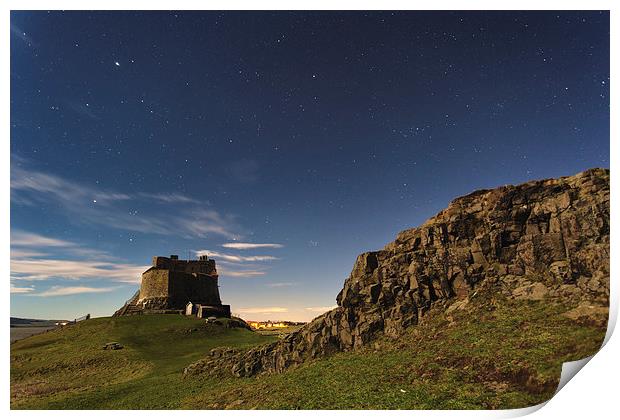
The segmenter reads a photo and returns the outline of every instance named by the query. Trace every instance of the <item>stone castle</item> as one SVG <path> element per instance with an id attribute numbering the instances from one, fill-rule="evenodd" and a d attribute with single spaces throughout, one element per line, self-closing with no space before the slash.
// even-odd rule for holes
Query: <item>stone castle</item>
<path id="1" fill-rule="evenodd" d="M 230 305 L 222 305 L 219 293 L 218 278 L 215 262 L 206 255 L 200 256 L 198 260 L 179 260 L 176 254 L 169 257 L 155 256 L 152 260 L 152 266 L 142 274 L 140 290 L 113 315 L 117 316 L 150 313 L 183 313 L 196 314 L 202 317 L 213 316 L 221 316 L 230 317 Z"/>

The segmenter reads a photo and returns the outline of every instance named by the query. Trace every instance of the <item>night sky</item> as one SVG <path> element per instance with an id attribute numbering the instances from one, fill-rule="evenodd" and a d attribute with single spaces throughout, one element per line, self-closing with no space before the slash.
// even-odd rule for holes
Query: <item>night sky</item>
<path id="1" fill-rule="evenodd" d="M 73 319 L 88 312 L 96 316 L 109 315 L 138 289 L 139 277 L 154 255 L 178 254 L 182 259 L 207 251 L 218 263 L 222 301 L 247 319 L 308 320 L 335 305 L 335 298 L 359 253 L 381 248 L 401 230 L 419 225 L 457 197 L 478 189 L 573 174 L 592 167 L 609 167 L 609 12 L 553 12 L 12 12 L 11 17 L 11 310 L 12 316 Z"/>

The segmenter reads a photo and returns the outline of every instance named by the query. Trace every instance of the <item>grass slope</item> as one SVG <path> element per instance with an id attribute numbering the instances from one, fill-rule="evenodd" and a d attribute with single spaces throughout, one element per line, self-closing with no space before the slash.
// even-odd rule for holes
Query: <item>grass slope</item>
<path id="1" fill-rule="evenodd" d="M 230 329 L 220 326 L 206 326 L 203 320 L 176 315 L 148 315 L 142 316 L 91 319 L 69 327 L 21 340 L 11 345 L 11 408 L 175 408 L 179 406 L 178 398 L 186 396 L 181 372 L 186 365 L 202 357 L 213 347 L 222 346 L 238 347 L 261 344 L 275 339 L 256 334 L 244 329 Z M 116 340 L 125 346 L 121 351 L 102 350 L 102 344 Z"/>
<path id="2" fill-rule="evenodd" d="M 548 302 L 531 302 L 485 297 L 449 315 L 437 312 L 396 340 L 381 339 L 369 350 L 341 354 L 307 364 L 282 374 L 239 379 L 235 378 L 217 379 L 205 375 L 183 379 L 182 368 L 198 359 L 214 346 L 250 346 L 275 339 L 244 330 L 217 328 L 207 330 L 199 321 L 173 315 L 94 319 L 64 330 L 29 338 L 13 344 L 11 348 L 11 408 L 166 408 L 383 409 L 430 409 L 517 408 L 536 404 L 551 397 L 557 384 L 563 361 L 580 359 L 597 352 L 606 331 L 603 327 L 573 322 L 560 314 L 568 309 Z M 101 351 L 99 345 L 112 340 L 122 342 L 127 347 L 119 351 Z M 188 328 L 200 328 L 188 334 Z"/>

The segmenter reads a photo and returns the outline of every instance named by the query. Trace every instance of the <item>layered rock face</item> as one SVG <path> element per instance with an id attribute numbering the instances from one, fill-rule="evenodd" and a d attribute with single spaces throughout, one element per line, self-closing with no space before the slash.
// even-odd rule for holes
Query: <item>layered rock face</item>
<path id="1" fill-rule="evenodd" d="M 419 227 L 401 232 L 394 241 L 382 250 L 360 254 L 337 299 L 338 307 L 318 317 L 298 331 L 274 343 L 249 350 L 214 349 L 209 357 L 186 368 L 186 372 L 229 372 L 236 376 L 250 376 L 263 372 L 279 372 L 308 360 L 340 351 L 347 351 L 365 346 L 380 334 L 395 337 L 414 324 L 436 303 L 465 302 L 472 291 L 481 284 L 492 282 L 500 286 L 510 298 L 540 299 L 546 297 L 571 300 L 581 304 L 574 310 L 607 307 L 609 291 L 609 170 L 592 169 L 570 177 L 530 182 L 516 186 L 506 186 L 491 190 L 481 190 L 455 200 L 445 209 Z"/>

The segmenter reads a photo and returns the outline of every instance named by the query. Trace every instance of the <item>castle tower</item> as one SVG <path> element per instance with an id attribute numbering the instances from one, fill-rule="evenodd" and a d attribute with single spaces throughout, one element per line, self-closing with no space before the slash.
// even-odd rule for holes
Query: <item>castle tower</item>
<path id="1" fill-rule="evenodd" d="M 206 255 L 200 256 L 198 260 L 179 260 L 177 254 L 169 257 L 155 256 L 152 260 L 152 266 L 142 274 L 140 291 L 114 315 L 122 315 L 126 312 L 137 313 L 183 313 L 188 301 L 209 308 L 208 312 L 213 315 L 230 316 L 230 309 L 228 305 L 222 305 L 219 293 L 218 276 L 214 260 L 210 259 Z"/>

